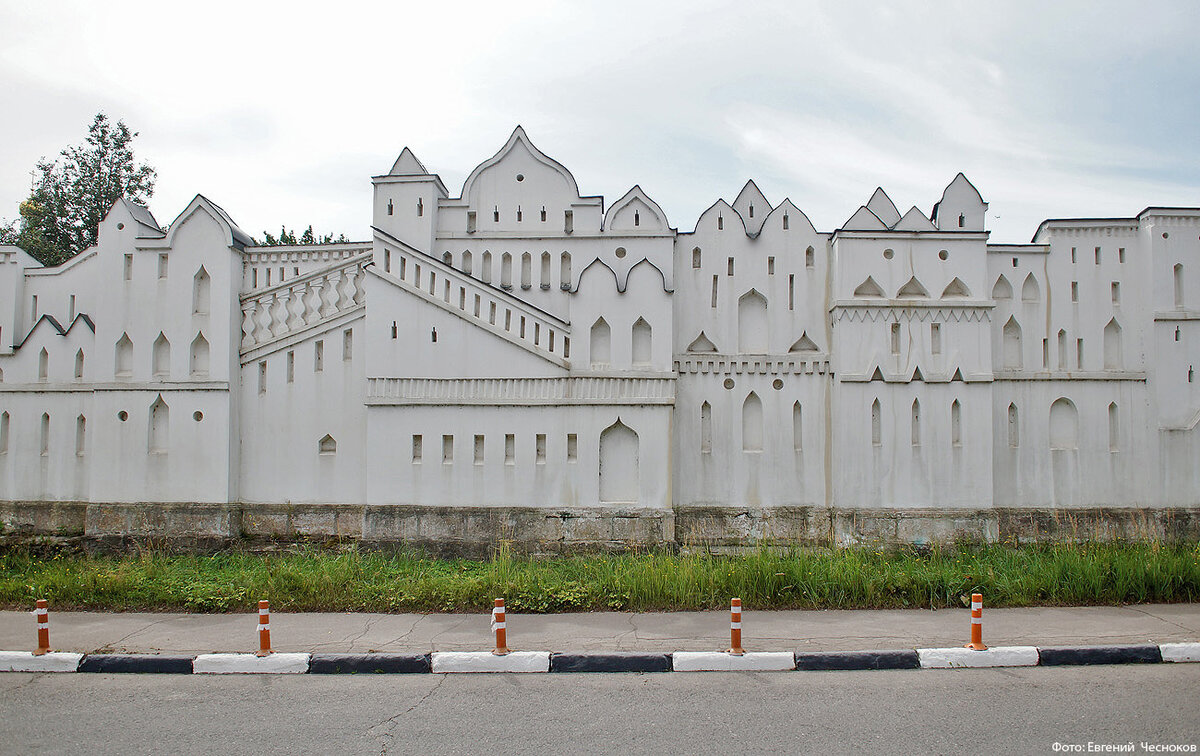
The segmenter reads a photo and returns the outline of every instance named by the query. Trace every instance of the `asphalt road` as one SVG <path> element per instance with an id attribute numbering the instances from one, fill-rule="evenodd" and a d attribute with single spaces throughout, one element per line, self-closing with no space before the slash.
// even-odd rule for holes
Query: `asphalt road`
<path id="1" fill-rule="evenodd" d="M 194 675 L 0 674 L 0 751 L 7 753 L 133 754 L 300 753 L 359 754 L 394 753 L 692 753 L 1055 753 L 1054 744 L 1131 743 L 1142 754 L 1139 742 L 1200 744 L 1200 664 L 1162 664 L 1144 666 L 804 673 L 676 673 L 637 675 L 198 676 Z"/>

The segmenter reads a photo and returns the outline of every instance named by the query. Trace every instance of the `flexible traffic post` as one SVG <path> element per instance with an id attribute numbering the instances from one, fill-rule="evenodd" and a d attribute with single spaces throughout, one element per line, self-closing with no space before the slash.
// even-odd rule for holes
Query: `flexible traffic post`
<path id="1" fill-rule="evenodd" d="M 505 655 L 509 653 L 506 643 L 506 617 L 503 597 L 494 599 L 494 607 L 492 613 L 491 629 L 495 634 L 495 649 L 491 652 L 495 655 Z"/>
<path id="2" fill-rule="evenodd" d="M 987 646 L 982 642 L 982 595 L 978 593 L 973 593 L 971 599 L 971 642 L 964 646 L 975 650 L 986 650 Z"/>
<path id="3" fill-rule="evenodd" d="M 257 653 L 258 656 L 266 656 L 272 654 L 270 635 L 270 618 L 269 603 L 266 599 L 258 601 L 259 609 L 259 617 L 258 628 L 260 649 Z"/>
<path id="4" fill-rule="evenodd" d="M 731 617 L 730 628 L 731 646 L 727 652 L 733 655 L 742 655 L 745 653 L 741 646 L 741 630 L 742 608 L 740 598 L 732 598 L 730 607 Z"/>
<path id="5" fill-rule="evenodd" d="M 36 656 L 43 655 L 50 651 L 49 636 L 48 613 L 48 602 L 44 599 L 39 599 L 36 603 L 36 609 L 34 613 L 36 620 L 37 627 L 38 647 L 33 653 Z"/>

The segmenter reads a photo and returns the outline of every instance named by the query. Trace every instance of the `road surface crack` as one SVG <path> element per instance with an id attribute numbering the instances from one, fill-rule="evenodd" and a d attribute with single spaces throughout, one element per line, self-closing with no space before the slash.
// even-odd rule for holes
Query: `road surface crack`
<path id="1" fill-rule="evenodd" d="M 380 755 L 384 756 L 388 753 L 390 745 L 395 741 L 395 730 L 400 718 L 414 711 L 433 695 L 444 683 L 449 675 L 438 675 L 439 678 L 435 685 L 411 706 L 405 710 L 394 715 L 372 726 L 368 731 L 372 731 L 381 728 L 386 728 L 380 736 Z"/>
<path id="2" fill-rule="evenodd" d="M 106 649 L 111 649 L 116 652 L 120 652 L 124 650 L 121 644 L 130 638 L 158 625 L 178 618 L 174 616 L 169 616 L 149 623 L 136 629 L 110 644 L 106 644 L 99 649 L 92 652 L 95 653 L 101 652 Z"/>
<path id="3" fill-rule="evenodd" d="M 416 628 L 430 616 L 427 614 L 422 614 L 415 620 L 407 631 L 399 636 L 387 642 L 385 646 L 389 647 L 400 643 L 405 640 L 415 632 Z"/>

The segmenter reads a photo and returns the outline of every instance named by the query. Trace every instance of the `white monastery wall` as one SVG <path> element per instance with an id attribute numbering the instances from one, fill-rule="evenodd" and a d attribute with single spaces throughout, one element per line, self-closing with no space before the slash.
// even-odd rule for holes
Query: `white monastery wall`
<path id="1" fill-rule="evenodd" d="M 164 231 L 146 210 L 122 199 L 101 223 L 97 244 L 62 266 L 43 269 L 17 247 L 0 247 L 0 501 L 312 506 L 319 505 L 621 511 L 702 509 L 966 510 L 1118 507 L 1197 507 L 1200 476 L 1200 209 L 1151 208 L 1132 218 L 1047 220 L 1028 244 L 989 244 L 985 201 L 963 175 L 954 177 L 929 215 L 914 207 L 902 213 L 881 188 L 833 232 L 819 232 L 789 199 L 773 205 L 751 180 L 731 202 L 717 200 L 687 233 L 673 230 L 661 208 L 637 185 L 606 209 L 604 198 L 583 194 L 570 171 L 538 150 L 519 127 L 496 155 L 478 165 L 455 196 L 406 149 L 374 186 L 370 242 L 257 248 L 222 209 L 200 196 Z M 404 525 L 426 540 L 452 536 L 442 523 Z"/>

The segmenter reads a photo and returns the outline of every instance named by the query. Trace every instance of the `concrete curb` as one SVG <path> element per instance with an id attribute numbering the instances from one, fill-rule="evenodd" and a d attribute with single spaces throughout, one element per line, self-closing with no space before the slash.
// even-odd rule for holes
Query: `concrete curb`
<path id="1" fill-rule="evenodd" d="M 1044 666 L 1146 663 L 1158 663 L 1163 660 L 1158 645 L 1137 645 L 1131 646 L 1056 647 L 1039 648 L 1040 664 Z"/>
<path id="2" fill-rule="evenodd" d="M 385 673 L 398 674 L 427 673 L 431 672 L 431 663 L 430 654 L 402 654 L 380 653 L 352 654 L 330 654 L 313 654 L 308 669 L 309 674 L 364 674 Z"/>
<path id="3" fill-rule="evenodd" d="M 193 662 L 193 672 L 197 674 L 306 674 L 309 670 L 310 653 L 276 653 L 262 657 L 253 654 L 241 653 L 215 653 L 198 655 Z"/>
<path id="4" fill-rule="evenodd" d="M 1014 646 L 1012 647 L 993 647 L 986 650 L 975 650 L 967 648 L 941 648 L 917 649 L 921 668 L 972 668 L 995 667 L 1034 666 L 1039 664 L 1039 649 L 1031 646 Z"/>
<path id="5" fill-rule="evenodd" d="M 723 652 L 675 652 L 672 656 L 673 671 L 785 671 L 795 669 L 796 663 L 795 655 L 791 652 L 749 652 L 739 656 Z"/>
<path id="6" fill-rule="evenodd" d="M 982 652 L 960 647 L 836 652 L 751 652 L 738 657 L 724 652 L 569 652 L 523 651 L 497 657 L 490 652 L 435 652 L 431 654 L 395 654 L 275 653 L 265 657 L 242 653 L 218 653 L 195 656 L 139 654 L 85 654 L 70 652 L 52 652 L 38 657 L 27 651 L 0 651 L 0 672 L 174 673 L 179 674 L 404 674 L 489 672 L 544 673 L 712 671 L 812 671 L 1084 665 L 1177 662 L 1200 662 L 1200 642 L 1148 645 L 1035 648 L 1031 646 L 994 647 Z"/>
<path id="7" fill-rule="evenodd" d="M 135 654 L 87 654 L 78 667 L 78 672 L 93 673 L 159 673 L 192 674 L 194 656 Z"/>
<path id="8" fill-rule="evenodd" d="M 550 667 L 550 652 L 526 651 L 517 651 L 501 656 L 495 655 L 488 651 L 481 652 L 433 652 L 432 657 L 432 673 L 477 673 L 484 672 L 547 673 Z"/>
<path id="9" fill-rule="evenodd" d="M 1200 662 L 1200 643 L 1166 643 L 1159 646 L 1162 659 L 1165 662 Z"/>
<path id="10" fill-rule="evenodd" d="M 608 652 L 606 653 L 552 653 L 550 659 L 550 671 L 563 673 L 584 672 L 668 672 L 672 670 L 672 658 L 670 653 Z"/>
<path id="11" fill-rule="evenodd" d="M 917 669 L 921 667 L 919 656 L 915 650 L 909 649 L 895 650 L 863 651 L 853 652 L 799 652 L 795 654 L 796 669 L 806 671 L 865 670 L 894 669 Z"/>
<path id="12" fill-rule="evenodd" d="M 29 652 L 7 651 L 0 651 L 0 672 L 76 672 L 80 662 L 83 658 L 83 654 L 71 652 L 49 652 L 38 657 Z"/>

